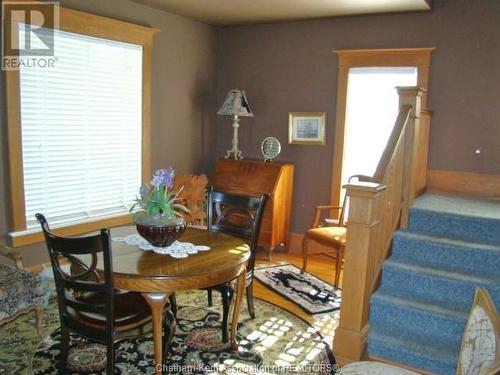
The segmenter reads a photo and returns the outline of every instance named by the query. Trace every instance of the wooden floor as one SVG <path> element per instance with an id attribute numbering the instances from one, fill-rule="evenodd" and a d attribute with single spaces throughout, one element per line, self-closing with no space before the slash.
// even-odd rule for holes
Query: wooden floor
<path id="1" fill-rule="evenodd" d="M 254 297 L 273 303 L 311 323 L 314 323 L 314 318 L 305 312 L 300 308 L 283 297 L 262 285 L 258 280 L 254 279 Z M 333 284 L 335 267 L 334 260 L 328 257 L 321 255 L 313 255 L 308 258 L 307 272 L 308 272 L 330 284 Z M 274 252 L 270 262 L 266 260 L 264 252 L 259 251 L 257 257 L 256 264 L 271 264 L 281 262 L 286 262 L 294 265 L 300 268 L 302 267 L 302 258 L 300 255 L 281 252 Z M 342 275 L 341 273 L 340 287 L 342 283 Z"/>

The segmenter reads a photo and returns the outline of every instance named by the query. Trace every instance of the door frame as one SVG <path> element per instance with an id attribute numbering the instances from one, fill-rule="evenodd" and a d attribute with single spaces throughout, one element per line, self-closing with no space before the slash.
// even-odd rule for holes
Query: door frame
<path id="1" fill-rule="evenodd" d="M 345 128 L 345 121 L 347 98 L 348 74 L 350 68 L 357 67 L 417 67 L 417 85 L 425 90 L 428 88 L 430 60 L 431 54 L 436 48 L 433 47 L 421 48 L 385 49 L 371 49 L 337 50 L 332 51 L 338 56 L 338 78 L 334 148 L 332 168 L 332 177 L 330 203 L 337 206 L 340 204 L 341 190 L 342 167 L 344 154 Z M 422 108 L 426 108 L 427 94 L 425 91 L 422 98 Z"/>

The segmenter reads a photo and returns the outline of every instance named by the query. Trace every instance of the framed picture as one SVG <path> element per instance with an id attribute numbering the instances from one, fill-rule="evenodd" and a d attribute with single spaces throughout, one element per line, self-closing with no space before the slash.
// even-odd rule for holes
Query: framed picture
<path id="1" fill-rule="evenodd" d="M 326 112 L 291 112 L 289 115 L 289 144 L 316 145 L 325 145 L 325 134 Z"/>

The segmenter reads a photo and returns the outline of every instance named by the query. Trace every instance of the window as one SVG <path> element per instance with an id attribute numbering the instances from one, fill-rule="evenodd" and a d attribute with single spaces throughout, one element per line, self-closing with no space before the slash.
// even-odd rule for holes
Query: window
<path id="1" fill-rule="evenodd" d="M 11 235 L 13 245 L 17 246 L 37 242 L 42 239 L 34 214 L 39 211 L 47 215 L 53 227 L 59 227 L 59 233 L 70 234 L 83 233 L 105 226 L 123 224 L 129 221 L 128 211 L 142 181 L 143 170 L 149 175 L 149 99 L 152 29 L 61 8 L 61 30 L 54 30 L 54 39 L 56 63 L 51 67 L 20 67 L 18 72 L 8 71 L 8 108 L 12 203 L 14 219 L 14 229 Z M 25 26 L 18 23 L 18 36 L 20 43 L 25 39 Z M 79 17 L 85 17 L 85 23 L 90 19 L 93 27 L 86 28 L 84 24 L 77 22 Z M 112 32 L 110 25 L 116 26 Z"/>
<path id="2" fill-rule="evenodd" d="M 380 147 L 385 148 L 385 144 L 395 122 L 396 116 L 390 107 L 394 105 L 397 92 L 389 86 L 401 83 L 405 85 L 416 85 L 426 90 L 428 86 L 429 69 L 431 53 L 435 48 L 410 48 L 406 49 L 354 50 L 342 50 L 334 51 L 338 56 L 338 80 L 334 153 L 332 166 L 331 205 L 338 205 L 341 201 L 342 186 L 350 175 L 357 174 L 369 174 L 375 168 L 380 158 Z M 350 162 L 344 163 L 347 153 L 355 152 L 364 146 L 354 144 L 353 140 L 359 132 L 364 134 L 365 138 L 370 140 L 370 146 L 374 146 L 367 157 L 356 161 L 349 157 Z M 383 113 L 380 112 L 376 103 L 384 103 Z M 426 93 L 422 97 L 422 108 L 426 107 Z M 355 122 L 361 127 L 351 129 L 350 125 Z M 385 129 L 379 129 L 378 125 L 382 122 L 386 125 Z M 359 101 L 363 101 L 363 111 L 359 110 Z M 385 105 L 389 100 L 392 104 Z M 367 118 L 361 119 L 366 114 Z"/>
<path id="3" fill-rule="evenodd" d="M 417 69 L 413 67 L 360 67 L 349 69 L 348 80 L 343 163 L 342 170 L 342 185 L 346 184 L 350 176 L 357 174 L 372 176 L 376 169 L 378 163 L 393 129 L 399 110 L 399 98 L 396 88 L 398 86 L 417 86 Z"/>

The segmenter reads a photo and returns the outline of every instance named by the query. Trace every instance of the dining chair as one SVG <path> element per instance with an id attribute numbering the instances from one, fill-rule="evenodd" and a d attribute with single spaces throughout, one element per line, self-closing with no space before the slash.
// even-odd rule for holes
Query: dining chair
<path id="1" fill-rule="evenodd" d="M 320 205 L 316 206 L 312 226 L 312 228 L 308 229 L 304 235 L 302 243 L 302 249 L 303 263 L 301 271 L 302 273 L 306 271 L 308 256 L 314 254 L 323 254 L 335 258 L 335 266 L 334 285 L 337 287 L 339 283 L 340 273 L 344 256 L 345 244 L 346 243 L 347 231 L 345 220 L 345 215 L 348 203 L 348 197 L 345 193 L 342 206 L 328 205 Z M 355 179 L 360 180 L 368 180 L 369 177 L 361 175 L 353 175 L 348 179 L 348 183 L 353 182 Z M 333 212 L 337 213 L 337 218 L 325 218 L 321 220 L 324 212 Z M 311 240 L 318 243 L 322 246 L 313 250 L 308 245 Z"/>
<path id="2" fill-rule="evenodd" d="M 253 320 L 255 316 L 253 301 L 253 277 L 259 233 L 265 204 L 268 198 L 268 194 L 263 194 L 259 197 L 255 197 L 232 194 L 226 192 L 216 191 L 211 186 L 208 191 L 207 204 L 207 228 L 209 231 L 225 233 L 244 239 L 248 244 L 250 248 L 250 256 L 247 264 L 245 285 L 246 289 L 246 297 L 249 314 Z M 212 307 L 212 289 L 221 292 L 223 310 L 222 329 L 222 341 L 227 343 L 228 335 L 228 320 L 229 310 L 234 291 L 231 283 L 225 283 L 207 289 L 208 293 L 208 304 Z"/>
<path id="3" fill-rule="evenodd" d="M 115 357 L 114 344 L 121 340 L 143 336 L 151 331 L 151 316 L 150 309 L 145 300 L 139 293 L 120 291 L 113 289 L 113 275 L 110 234 L 108 229 L 102 229 L 99 234 L 84 237 L 66 238 L 57 236 L 51 233 L 46 218 L 37 212 L 36 217 L 41 224 L 50 258 L 54 275 L 61 328 L 61 350 L 59 362 L 60 373 L 66 373 L 67 358 L 69 350 L 70 332 L 75 333 L 92 341 L 107 345 L 107 361 L 106 374 L 113 374 Z M 173 323 L 172 313 L 167 311 L 165 319 L 170 328 Z M 65 272 L 61 265 L 71 263 L 70 273 Z M 173 329 L 167 328 L 169 331 L 164 340 L 170 340 L 173 333 Z M 98 270 L 98 260 L 102 261 L 103 271 Z"/>

